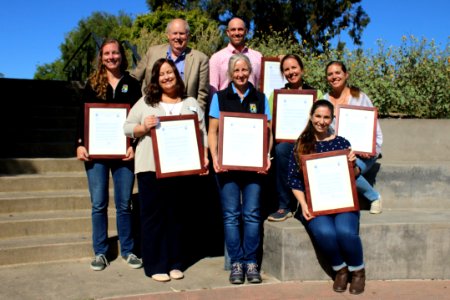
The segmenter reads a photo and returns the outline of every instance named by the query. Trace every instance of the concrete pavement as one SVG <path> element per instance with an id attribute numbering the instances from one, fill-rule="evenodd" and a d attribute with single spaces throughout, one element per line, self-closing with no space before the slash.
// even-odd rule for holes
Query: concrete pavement
<path id="1" fill-rule="evenodd" d="M 120 258 L 112 261 L 110 266 L 103 271 L 96 272 L 89 269 L 89 259 L 38 264 L 31 264 L 0 267 L 0 281 L 2 285 L 0 292 L 0 299 L 17 300 L 28 299 L 51 300 L 55 299 L 80 300 L 94 299 L 153 300 L 171 299 L 176 300 L 212 299 L 216 300 L 245 299 L 350 299 L 403 299 L 450 299 L 450 280 L 426 280 L 386 281 L 370 280 L 370 270 L 367 270 L 368 277 L 365 294 L 357 296 L 352 295 L 347 292 L 340 294 L 332 291 L 332 281 L 295 281 L 281 282 L 269 274 L 263 272 L 263 284 L 247 284 L 236 286 L 228 283 L 228 272 L 223 270 L 223 257 L 203 258 L 185 271 L 185 279 L 166 283 L 158 283 L 145 276 L 142 269 L 136 270 L 130 269 Z"/>

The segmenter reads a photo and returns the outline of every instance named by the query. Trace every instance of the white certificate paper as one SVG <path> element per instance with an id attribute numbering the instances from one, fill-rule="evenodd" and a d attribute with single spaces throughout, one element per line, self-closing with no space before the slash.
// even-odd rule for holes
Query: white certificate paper
<path id="1" fill-rule="evenodd" d="M 126 155 L 127 147 L 127 138 L 124 134 L 123 129 L 123 125 L 127 116 L 127 109 L 122 108 L 90 107 L 89 109 L 88 144 L 88 148 L 89 155 L 94 156 L 98 155 L 102 156 L 115 155 Z"/>
<path id="2" fill-rule="evenodd" d="M 283 93 L 282 90 L 276 90 L 275 93 L 276 97 L 274 99 L 274 130 L 276 142 L 284 141 L 293 142 L 297 139 L 304 129 L 309 119 L 309 113 L 315 99 L 315 92 L 301 94 L 299 93 Z"/>
<path id="3" fill-rule="evenodd" d="M 199 153 L 197 139 L 193 139 L 196 135 L 195 128 L 190 120 L 179 120 L 181 121 L 161 122 L 160 124 L 156 129 L 156 134 L 158 142 L 159 156 L 162 173 L 176 172 L 184 170 L 201 169 L 201 164 L 198 153 Z M 186 155 L 190 153 L 192 155 Z"/>
<path id="4" fill-rule="evenodd" d="M 346 211 L 351 211 L 358 210 L 359 206 L 355 184 L 353 169 L 349 167 L 348 156 L 349 150 L 341 150 L 323 153 L 301 156 L 306 189 L 306 197 L 311 213 L 315 215 L 321 215 Z"/>
<path id="5" fill-rule="evenodd" d="M 339 105 L 336 122 L 336 134 L 337 134 L 347 139 L 351 144 L 352 148 L 355 153 L 362 153 L 375 154 L 376 123 L 377 115 L 376 108 L 363 108 L 359 106 Z"/>
<path id="6" fill-rule="evenodd" d="M 224 169 L 243 170 L 253 170 L 258 171 L 265 169 L 267 162 L 267 117 L 264 115 L 258 115 L 247 113 L 225 113 L 221 112 L 221 125 L 219 128 L 219 163 Z"/>
<path id="7" fill-rule="evenodd" d="M 204 172 L 203 167 L 203 154 L 200 140 L 200 136 L 197 115 L 181 115 L 177 116 L 170 116 L 160 117 L 160 122 L 157 127 L 152 128 L 150 133 L 152 138 L 157 177 L 160 178 L 184 175 L 198 174 Z"/>
<path id="8" fill-rule="evenodd" d="M 280 89 L 284 87 L 287 81 L 280 71 L 280 61 L 276 58 L 263 58 L 262 63 L 263 78 L 262 85 L 262 90 L 268 99 L 275 89 Z"/>

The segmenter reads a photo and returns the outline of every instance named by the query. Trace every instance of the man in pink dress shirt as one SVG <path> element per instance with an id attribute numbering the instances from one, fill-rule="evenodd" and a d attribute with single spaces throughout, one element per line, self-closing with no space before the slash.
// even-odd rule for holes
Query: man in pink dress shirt
<path id="1" fill-rule="evenodd" d="M 241 53 L 249 57 L 253 71 L 250 76 L 249 80 L 258 90 L 260 75 L 262 54 L 245 46 L 245 37 L 248 32 L 245 22 L 241 18 L 235 17 L 229 21 L 226 33 L 229 39 L 229 43 L 228 46 L 213 54 L 209 61 L 210 98 L 216 92 L 227 87 L 229 83 L 229 79 L 227 75 L 228 61 L 233 54 Z"/>

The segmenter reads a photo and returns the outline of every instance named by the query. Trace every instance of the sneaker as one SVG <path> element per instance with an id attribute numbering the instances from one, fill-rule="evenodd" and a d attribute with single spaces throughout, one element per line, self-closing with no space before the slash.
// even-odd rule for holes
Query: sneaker
<path id="1" fill-rule="evenodd" d="M 134 269 L 138 269 L 142 267 L 142 260 L 138 258 L 135 254 L 132 253 L 127 256 L 122 257 L 125 262 L 126 262 L 128 266 Z"/>
<path id="2" fill-rule="evenodd" d="M 381 196 L 380 198 L 376 200 L 371 202 L 370 213 L 373 214 L 380 214 L 382 211 L 382 203 Z"/>
<path id="3" fill-rule="evenodd" d="M 287 219 L 288 218 L 292 217 L 292 212 L 288 209 L 280 209 L 274 213 L 270 214 L 268 218 L 269 221 L 283 221 Z"/>
<path id="4" fill-rule="evenodd" d="M 243 284 L 245 279 L 244 274 L 243 267 L 242 263 L 233 263 L 231 267 L 231 271 L 229 279 L 230 283 L 235 284 Z"/>
<path id="5" fill-rule="evenodd" d="M 101 271 L 105 269 L 109 264 L 107 259 L 106 259 L 105 255 L 101 254 L 96 256 L 95 257 L 93 261 L 92 259 L 91 266 L 90 264 L 91 269 L 97 271 Z"/>
<path id="6" fill-rule="evenodd" d="M 246 265 L 246 273 L 247 281 L 250 283 L 261 283 L 262 281 L 262 279 L 258 270 L 258 265 L 255 263 L 250 263 Z"/>

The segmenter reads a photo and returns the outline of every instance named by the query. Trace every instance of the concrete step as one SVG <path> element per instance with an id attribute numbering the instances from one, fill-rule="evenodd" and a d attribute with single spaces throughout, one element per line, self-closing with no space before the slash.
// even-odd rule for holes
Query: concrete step
<path id="1" fill-rule="evenodd" d="M 65 210 L 69 211 L 85 209 L 90 209 L 91 206 L 89 192 L 86 190 L 75 190 L 73 191 L 62 191 L 58 192 L 50 191 L 42 191 L 38 192 L 34 191 L 30 192 L 0 192 L 0 214 L 9 214 L 30 212 L 51 211 L 60 211 Z M 109 194 L 112 195 L 112 189 Z M 111 199 L 112 204 L 113 206 L 113 199 Z"/>
<path id="2" fill-rule="evenodd" d="M 0 174 L 8 175 L 27 174 L 40 174 L 44 173 L 67 172 L 84 172 L 84 163 L 78 160 L 74 157 L 70 158 L 22 158 L 0 159 Z"/>
<path id="3" fill-rule="evenodd" d="M 35 236 L 62 234 L 74 233 L 91 232 L 91 212 L 88 208 L 87 210 L 59 211 L 51 211 L 24 213 L 4 214 L 0 215 L 0 240 L 4 239 L 20 237 Z M 110 228 L 115 228 L 115 210 L 111 208 L 108 211 L 108 220 Z"/>
<path id="4" fill-rule="evenodd" d="M 55 173 L 51 173 L 11 176 L 4 176 L 0 177 L 0 191 L 5 192 L 13 192 L 50 191 L 63 191 L 84 190 L 88 190 L 86 172 L 68 172 L 64 173 L 60 172 Z"/>
<path id="5" fill-rule="evenodd" d="M 69 260 L 87 258 L 93 256 L 91 232 L 82 232 L 84 233 L 65 234 L 46 236 L 40 236 L 0 240 L 0 266 L 35 263 L 40 263 L 65 260 Z M 109 232 L 110 249 L 113 251 L 118 248 L 117 234 L 114 230 Z"/>
<path id="6" fill-rule="evenodd" d="M 361 212 L 360 234 L 363 245 L 366 268 L 370 270 L 370 280 L 413 279 L 450 279 L 450 269 L 445 260 L 450 256 L 450 209 L 425 209 L 409 209 L 385 210 L 379 215 L 371 215 L 366 211 Z M 301 222 L 293 217 L 283 222 L 273 222 L 265 221 L 264 228 L 263 262 L 262 268 L 282 281 L 297 280 L 329 280 L 331 276 L 330 268 L 326 260 L 321 254 L 316 252 L 310 238 Z"/>
<path id="7" fill-rule="evenodd" d="M 393 209 L 400 208 L 421 208 L 426 209 L 430 208 L 441 209 L 450 209 L 450 180 L 450 162 L 426 162 L 419 163 L 415 162 L 389 163 L 384 163 L 381 158 L 381 167 L 379 172 L 376 177 L 376 181 L 375 188 L 382 194 L 384 207 Z"/>

